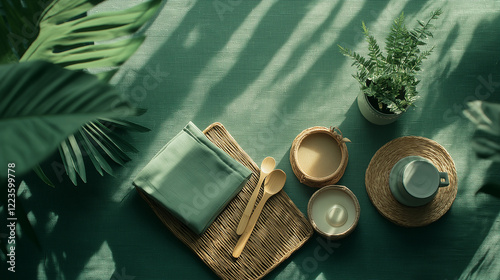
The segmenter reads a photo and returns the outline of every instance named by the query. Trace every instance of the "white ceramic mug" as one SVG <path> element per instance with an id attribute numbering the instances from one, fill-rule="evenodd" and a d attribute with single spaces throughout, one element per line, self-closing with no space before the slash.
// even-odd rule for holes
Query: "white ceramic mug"
<path id="1" fill-rule="evenodd" d="M 431 162 L 424 158 L 412 156 L 402 159 L 396 164 L 391 172 L 391 178 L 390 183 L 391 191 L 395 198 L 401 203 L 408 206 L 421 206 L 430 202 L 436 195 L 440 187 L 444 187 L 449 185 L 449 180 L 447 172 L 439 172 L 438 170 Z"/>

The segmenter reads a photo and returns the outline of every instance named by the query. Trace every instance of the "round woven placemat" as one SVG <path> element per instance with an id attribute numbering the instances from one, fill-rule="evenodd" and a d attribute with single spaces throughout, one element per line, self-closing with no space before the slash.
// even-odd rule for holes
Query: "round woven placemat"
<path id="1" fill-rule="evenodd" d="M 366 189 L 370 199 L 379 212 L 386 218 L 398 225 L 408 227 L 417 227 L 427 225 L 437 220 L 445 214 L 450 208 L 457 194 L 457 176 L 454 161 L 444 147 L 432 140 L 423 137 L 413 136 L 408 136 L 395 139 L 389 142 L 379 149 L 372 158 L 366 171 L 365 178 Z M 448 173 L 450 182 L 449 186 L 440 188 L 436 196 L 432 201 L 425 205 L 417 207 L 408 207 L 398 202 L 393 196 L 390 190 L 389 183 L 389 177 L 392 167 L 401 159 L 408 156 L 420 156 L 429 160 L 436 166 L 439 171 Z"/>

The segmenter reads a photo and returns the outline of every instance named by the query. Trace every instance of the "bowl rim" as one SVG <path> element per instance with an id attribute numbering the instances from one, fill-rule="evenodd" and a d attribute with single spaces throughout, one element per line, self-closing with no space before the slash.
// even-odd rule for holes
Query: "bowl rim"
<path id="1" fill-rule="evenodd" d="M 351 190 L 345 186 L 341 185 L 329 185 L 323 187 L 319 189 L 313 194 L 309 200 L 307 208 L 308 219 L 312 226 L 314 230 L 324 237 L 331 239 L 339 239 L 347 236 L 356 228 L 360 218 L 360 206 L 359 202 L 357 198 Z M 329 234 L 321 230 L 317 225 L 314 220 L 312 216 L 312 206 L 317 196 L 322 193 L 331 190 L 339 190 L 349 195 L 354 203 L 355 208 L 356 212 L 355 220 L 349 228 L 343 232 L 335 234 Z"/>
<path id="2" fill-rule="evenodd" d="M 343 137 L 342 132 L 336 127 L 327 128 L 320 126 L 316 126 L 304 130 L 299 134 L 297 136 L 293 141 L 290 153 L 290 159 L 293 170 L 300 182 L 310 186 L 321 187 L 330 184 L 334 184 L 340 180 L 346 168 L 348 160 L 348 151 L 345 142 L 350 142 L 350 140 Z M 332 173 L 326 176 L 320 177 L 316 177 L 312 176 L 303 170 L 299 164 L 298 151 L 301 146 L 303 141 L 308 137 L 320 133 L 330 136 L 337 144 L 340 149 L 341 155 L 341 160 L 336 170 Z"/>

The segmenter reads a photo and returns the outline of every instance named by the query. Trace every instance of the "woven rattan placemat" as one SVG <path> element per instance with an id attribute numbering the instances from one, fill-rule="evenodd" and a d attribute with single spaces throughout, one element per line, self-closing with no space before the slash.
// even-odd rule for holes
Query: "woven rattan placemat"
<path id="1" fill-rule="evenodd" d="M 372 158 L 366 171 L 365 178 L 366 189 L 370 199 L 379 212 L 385 217 L 396 224 L 407 227 L 417 227 L 427 225 L 437 220 L 445 214 L 450 208 L 457 194 L 457 175 L 454 161 L 444 147 L 432 140 L 423 137 L 411 136 L 406 136 L 395 139 L 389 142 L 379 149 Z M 429 160 L 437 167 L 439 171 L 448 173 L 450 182 L 449 186 L 440 188 L 435 198 L 426 205 L 418 207 L 410 207 L 400 204 L 393 196 L 390 190 L 389 183 L 389 177 L 392 167 L 401 159 L 408 156 L 420 156 Z"/>
<path id="2" fill-rule="evenodd" d="M 205 135 L 220 148 L 254 172 L 251 177 L 238 195 L 234 198 L 206 231 L 201 235 L 197 235 L 174 217 L 165 209 L 139 189 L 136 188 L 141 196 L 150 206 L 166 227 L 170 230 L 199 257 L 222 279 L 260 279 L 281 263 L 300 247 L 312 236 L 313 230 L 308 221 L 283 190 L 269 199 L 264 208 L 244 250 L 238 259 L 232 258 L 232 251 L 238 240 L 236 229 L 240 218 L 257 183 L 260 170 L 256 164 L 235 141 L 221 123 L 215 123 L 204 130 Z M 262 197 L 263 189 L 262 187 L 258 200 Z"/>

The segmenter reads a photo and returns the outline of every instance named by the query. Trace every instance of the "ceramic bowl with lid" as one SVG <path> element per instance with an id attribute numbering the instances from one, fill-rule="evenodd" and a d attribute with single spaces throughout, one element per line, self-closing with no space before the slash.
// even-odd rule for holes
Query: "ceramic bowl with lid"
<path id="1" fill-rule="evenodd" d="M 347 187 L 338 185 L 333 185 L 329 186 L 325 186 L 314 193 L 309 200 L 307 212 L 309 220 L 314 230 L 323 236 L 330 239 L 340 239 L 350 234 L 356 227 L 358 223 L 360 215 L 360 205 L 355 195 Z"/>

